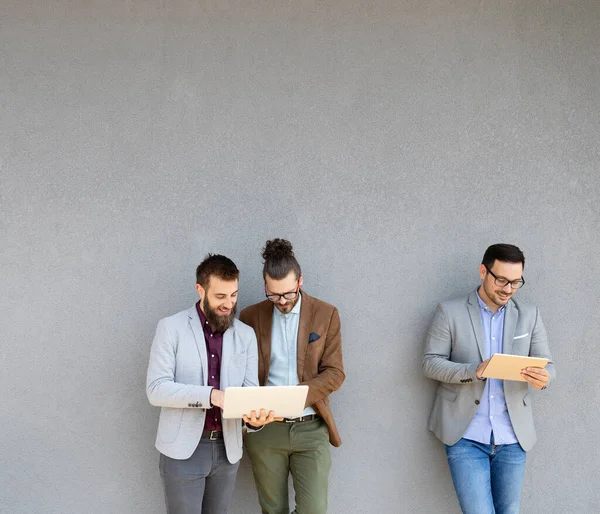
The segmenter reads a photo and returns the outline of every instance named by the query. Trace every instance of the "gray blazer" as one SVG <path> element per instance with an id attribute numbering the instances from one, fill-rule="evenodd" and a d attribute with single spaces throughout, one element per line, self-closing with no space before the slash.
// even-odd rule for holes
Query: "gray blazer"
<path id="1" fill-rule="evenodd" d="M 208 384 L 208 367 L 206 346 L 203 331 L 195 305 L 188 309 L 159 321 L 151 349 L 147 376 L 146 393 L 151 404 L 161 408 L 155 447 L 166 456 L 181 460 L 189 458 L 197 447 L 204 427 L 206 410 L 210 407 L 210 393 L 212 388 Z M 221 391 L 230 386 L 258 386 L 258 361 L 256 336 L 252 328 L 235 319 L 232 326 L 224 333 L 221 364 L 220 385 Z M 242 423 L 240 419 L 222 419 L 227 458 L 233 464 L 242 457 Z"/>
<path id="2" fill-rule="evenodd" d="M 464 434 L 475 414 L 486 383 L 476 378 L 477 365 L 484 360 L 485 355 L 481 314 L 475 290 L 467 296 L 439 303 L 427 335 L 422 366 L 423 371 L 426 376 L 439 382 L 433 408 L 429 420 L 429 428 L 445 445 L 454 445 Z M 550 360 L 546 368 L 550 374 L 549 384 L 555 377 L 555 371 L 548 345 L 547 335 L 537 307 L 511 299 L 506 306 L 503 340 L 503 353 L 546 358 Z M 509 416 L 517 438 L 522 448 L 526 451 L 532 448 L 536 441 L 536 437 L 531 407 L 532 403 L 529 386 L 526 382 L 504 381 L 504 390 Z"/>

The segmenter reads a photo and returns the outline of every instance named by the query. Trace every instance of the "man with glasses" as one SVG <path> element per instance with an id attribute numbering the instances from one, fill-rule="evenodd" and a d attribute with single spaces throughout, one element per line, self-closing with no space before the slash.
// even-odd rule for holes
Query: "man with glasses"
<path id="1" fill-rule="evenodd" d="M 325 514 L 327 510 L 328 477 L 331 464 L 329 444 L 340 447 L 341 441 L 329 404 L 329 395 L 340 387 L 344 380 L 339 313 L 335 307 L 310 296 L 301 288 L 303 281 L 300 266 L 294 255 L 292 245 L 282 238 L 267 241 L 262 254 L 264 261 L 263 273 L 266 300 L 241 311 L 240 320 L 254 328 L 257 337 L 259 350 L 259 383 L 264 386 L 285 386 L 303 384 L 310 386 L 302 417 L 273 422 L 256 431 L 250 423 L 250 430 L 245 439 L 246 449 L 250 457 L 262 512 L 268 514 L 289 514 L 288 477 L 291 472 L 295 490 L 296 514 Z"/>
<path id="2" fill-rule="evenodd" d="M 507 244 L 494 244 L 487 249 L 479 269 L 481 285 L 467 296 L 440 303 L 427 335 L 422 367 L 426 376 L 438 381 L 437 393 L 429 421 L 429 428 L 445 445 L 448 462 L 460 505 L 464 514 L 517 514 L 519 510 L 526 452 L 532 448 L 536 440 L 529 389 L 546 389 L 555 374 L 546 333 L 538 308 L 513 299 L 516 290 L 524 285 L 523 271 L 525 259 L 519 247 Z M 545 369 L 532 367 L 522 370 L 523 382 L 486 379 L 481 375 L 494 352 L 546 358 L 550 361 Z"/>

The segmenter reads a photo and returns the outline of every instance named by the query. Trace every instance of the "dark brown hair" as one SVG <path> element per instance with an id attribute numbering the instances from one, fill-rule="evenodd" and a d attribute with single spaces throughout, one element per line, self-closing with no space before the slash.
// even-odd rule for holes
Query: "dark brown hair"
<path id="1" fill-rule="evenodd" d="M 294 255 L 292 244 L 286 240 L 277 238 L 267 241 L 262 251 L 262 256 L 264 260 L 263 273 L 263 279 L 267 274 L 272 278 L 276 280 L 280 280 L 284 278 L 293 270 L 297 280 L 301 275 L 301 269 L 299 264 Z"/>
<path id="2" fill-rule="evenodd" d="M 482 263 L 484 265 L 490 270 L 493 266 L 495 261 L 498 260 L 503 262 L 522 263 L 523 269 L 525 265 L 525 258 L 523 252 L 516 246 L 509 244 L 495 244 L 488 247 L 483 256 Z"/>
<path id="3" fill-rule="evenodd" d="M 239 271 L 238 269 L 232 260 L 222 255 L 214 254 L 209 253 L 196 269 L 196 283 L 206 289 L 209 285 L 211 276 L 214 276 L 226 281 L 232 281 L 239 278 Z"/>

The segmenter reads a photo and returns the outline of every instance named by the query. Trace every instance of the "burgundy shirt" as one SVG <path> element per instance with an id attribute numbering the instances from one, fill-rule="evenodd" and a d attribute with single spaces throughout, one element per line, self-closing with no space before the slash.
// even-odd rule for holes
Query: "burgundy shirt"
<path id="1" fill-rule="evenodd" d="M 197 302 L 196 307 L 203 330 L 207 353 L 208 361 L 208 385 L 220 390 L 220 376 L 223 336 L 223 332 L 213 332 L 205 316 L 200 307 L 200 302 Z M 206 410 L 206 416 L 204 430 L 218 431 L 222 431 L 221 409 L 216 406 Z"/>

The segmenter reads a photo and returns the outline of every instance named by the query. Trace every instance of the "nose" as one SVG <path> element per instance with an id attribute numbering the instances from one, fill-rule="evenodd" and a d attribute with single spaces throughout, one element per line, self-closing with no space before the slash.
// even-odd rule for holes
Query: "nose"
<path id="1" fill-rule="evenodd" d="M 233 305 L 233 301 L 230 299 L 226 300 L 225 301 L 222 305 L 225 308 L 230 310 L 231 309 Z"/>
<path id="2" fill-rule="evenodd" d="M 510 282 L 501 288 L 504 291 L 509 293 L 512 292 L 512 287 Z"/>
<path id="3" fill-rule="evenodd" d="M 287 301 L 284 297 L 280 297 L 279 302 L 279 304 L 283 305 L 283 304 L 287 303 Z"/>

